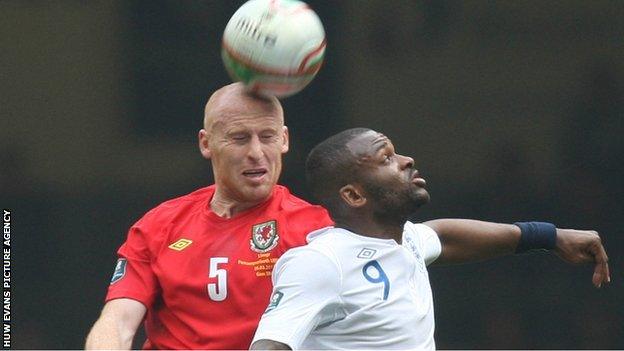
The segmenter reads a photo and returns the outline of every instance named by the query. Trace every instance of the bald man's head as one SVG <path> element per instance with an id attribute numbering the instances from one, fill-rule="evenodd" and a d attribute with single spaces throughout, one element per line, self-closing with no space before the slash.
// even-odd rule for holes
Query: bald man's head
<path id="1" fill-rule="evenodd" d="M 213 199 L 214 203 L 227 204 L 238 210 L 259 204 L 269 197 L 281 174 L 282 162 L 282 155 L 288 151 L 288 130 L 285 125 L 282 107 L 276 98 L 267 99 L 254 96 L 247 92 L 241 83 L 234 83 L 220 89 L 211 96 L 205 108 L 204 127 L 198 134 L 199 149 L 203 157 L 211 161 L 216 185 L 216 190 Z"/>
<path id="2" fill-rule="evenodd" d="M 221 88 L 212 94 L 205 107 L 203 125 L 205 130 L 210 132 L 215 123 L 223 122 L 230 117 L 243 114 L 250 116 L 256 115 L 260 116 L 267 115 L 276 115 L 280 120 L 280 122 L 283 126 L 284 120 L 282 106 L 277 98 L 263 98 L 247 92 L 243 84 L 239 82 L 236 82 Z"/>

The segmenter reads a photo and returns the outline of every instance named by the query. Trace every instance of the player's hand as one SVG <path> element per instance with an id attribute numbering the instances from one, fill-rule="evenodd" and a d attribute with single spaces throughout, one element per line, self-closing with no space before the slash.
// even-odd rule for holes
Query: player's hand
<path id="1" fill-rule="evenodd" d="M 589 263 L 595 263 L 595 266 L 592 281 L 597 288 L 601 287 L 603 283 L 610 283 L 610 276 L 608 262 L 608 258 L 597 231 L 587 231 L 557 228 L 557 238 L 554 251 L 559 257 L 568 262 L 576 264 Z"/>

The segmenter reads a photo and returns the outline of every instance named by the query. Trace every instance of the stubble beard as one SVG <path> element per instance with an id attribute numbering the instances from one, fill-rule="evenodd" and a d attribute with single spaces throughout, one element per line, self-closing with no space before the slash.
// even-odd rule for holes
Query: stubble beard
<path id="1" fill-rule="evenodd" d="M 366 184 L 365 189 L 374 202 L 374 206 L 373 215 L 375 220 L 380 223 L 395 225 L 404 225 L 406 221 L 413 218 L 418 209 L 429 201 L 429 194 L 422 188 L 416 188 L 410 187 L 406 189 L 397 190 L 389 187 L 385 187 L 373 184 Z"/>

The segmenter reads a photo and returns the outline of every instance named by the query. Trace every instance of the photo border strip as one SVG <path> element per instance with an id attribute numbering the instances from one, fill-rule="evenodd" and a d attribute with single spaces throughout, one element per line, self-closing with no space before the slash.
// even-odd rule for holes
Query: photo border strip
<path id="1" fill-rule="evenodd" d="M 11 349 L 11 209 L 3 209 L 3 349 Z"/>

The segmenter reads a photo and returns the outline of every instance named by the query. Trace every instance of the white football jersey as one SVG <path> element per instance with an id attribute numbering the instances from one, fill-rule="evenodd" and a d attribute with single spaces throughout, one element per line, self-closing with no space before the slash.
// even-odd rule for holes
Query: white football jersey
<path id="1" fill-rule="evenodd" d="M 401 245 L 391 239 L 381 239 L 361 236 L 344 229 L 330 227 L 311 233 L 308 237 L 308 245 L 287 251 L 277 262 L 273 271 L 273 294 L 269 305 L 260 322 L 253 341 L 268 339 L 289 345 L 292 349 L 435 349 L 433 300 L 426 266 L 435 260 L 441 252 L 441 244 L 435 232 L 425 225 L 408 222 L 405 226 Z"/>

